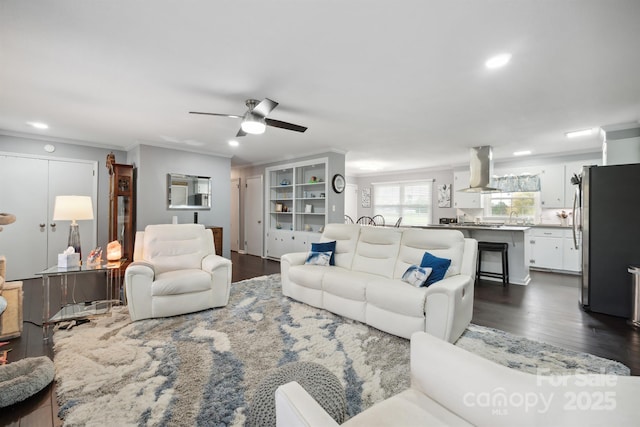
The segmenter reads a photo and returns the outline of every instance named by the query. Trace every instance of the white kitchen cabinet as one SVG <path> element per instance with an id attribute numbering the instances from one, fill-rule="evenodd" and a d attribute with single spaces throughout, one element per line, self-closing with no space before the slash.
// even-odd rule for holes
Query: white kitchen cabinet
<path id="1" fill-rule="evenodd" d="M 582 243 L 580 238 L 577 239 L 577 249 L 573 239 L 572 229 L 564 229 L 564 235 L 563 270 L 574 272 L 580 272 L 582 269 Z"/>
<path id="2" fill-rule="evenodd" d="M 561 270 L 563 267 L 563 250 L 564 238 L 563 229 L 557 229 L 535 228 L 529 234 L 529 243 L 530 247 L 529 254 L 529 266 L 534 267 Z"/>
<path id="3" fill-rule="evenodd" d="M 565 168 L 563 164 L 557 164 L 555 165 L 548 165 L 543 167 L 540 172 L 540 187 L 541 185 L 540 195 L 541 205 L 543 209 L 548 208 L 562 208 L 566 207 L 565 200 Z"/>
<path id="4" fill-rule="evenodd" d="M 528 249 L 527 251 L 529 267 L 572 272 L 581 272 L 581 242 L 578 238 L 578 249 L 575 248 L 571 229 L 561 228 L 545 228 L 537 227 L 529 230 L 527 240 Z"/>
<path id="5" fill-rule="evenodd" d="M 454 181 L 453 186 L 454 190 L 453 199 L 453 207 L 461 209 L 466 208 L 481 208 L 481 193 L 470 193 L 462 192 L 458 191 L 469 187 L 470 177 L 470 171 L 461 171 L 459 172 L 454 172 Z"/>

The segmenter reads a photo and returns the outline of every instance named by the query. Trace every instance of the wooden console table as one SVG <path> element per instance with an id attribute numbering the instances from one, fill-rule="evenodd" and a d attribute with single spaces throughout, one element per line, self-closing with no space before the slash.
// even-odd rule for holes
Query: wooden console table
<path id="1" fill-rule="evenodd" d="M 223 255 L 223 247 L 222 243 L 223 239 L 223 229 L 222 227 L 214 226 L 205 226 L 206 229 L 208 229 L 212 230 L 214 241 L 216 255 L 224 256 Z"/>

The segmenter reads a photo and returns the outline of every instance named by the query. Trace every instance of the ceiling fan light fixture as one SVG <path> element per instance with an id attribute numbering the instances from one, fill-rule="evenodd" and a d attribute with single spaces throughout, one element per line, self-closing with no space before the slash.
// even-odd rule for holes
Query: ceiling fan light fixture
<path id="1" fill-rule="evenodd" d="M 245 116 L 241 126 L 242 131 L 249 134 L 261 134 L 265 132 L 266 126 L 265 122 L 263 118 L 249 111 Z"/>

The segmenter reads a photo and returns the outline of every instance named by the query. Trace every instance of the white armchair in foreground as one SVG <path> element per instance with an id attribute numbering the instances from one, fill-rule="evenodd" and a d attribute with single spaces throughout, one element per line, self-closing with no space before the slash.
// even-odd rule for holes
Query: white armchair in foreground
<path id="1" fill-rule="evenodd" d="M 125 274 L 125 284 L 129 313 L 133 321 L 149 318 L 166 317 L 224 306 L 228 303 L 232 270 L 231 261 L 215 254 L 212 231 L 199 224 L 163 224 L 147 226 L 144 232 L 136 232 L 134 251 L 134 261 L 127 268 Z"/>
<path id="2" fill-rule="evenodd" d="M 404 391 L 372 406 L 344 422 L 344 426 L 547 426 L 637 426 L 640 419 L 640 406 L 637 401 L 640 394 L 640 378 L 636 376 L 624 376 L 578 373 L 567 375 L 536 375 L 509 368 L 490 361 L 423 332 L 415 332 L 411 338 L 410 370 L 411 386 Z M 316 426 L 326 427 L 338 425 L 308 393 L 297 382 L 290 382 L 276 389 L 276 422 L 279 427 Z"/>

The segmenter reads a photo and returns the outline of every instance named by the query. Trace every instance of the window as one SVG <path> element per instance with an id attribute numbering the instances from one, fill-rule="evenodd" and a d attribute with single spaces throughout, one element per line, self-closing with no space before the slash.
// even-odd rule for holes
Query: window
<path id="1" fill-rule="evenodd" d="M 508 219 L 512 215 L 521 218 L 529 217 L 534 218 L 538 216 L 539 196 L 539 192 L 504 192 L 500 193 L 491 193 L 486 195 L 484 217 L 495 217 Z"/>
<path id="2" fill-rule="evenodd" d="M 382 215 L 385 219 L 385 224 L 393 224 L 402 216 L 402 225 L 412 226 L 427 225 L 432 224 L 432 188 L 433 180 L 422 180 L 420 181 L 413 181 L 378 183 L 373 183 L 374 194 L 373 195 L 373 211 L 374 215 Z"/>

